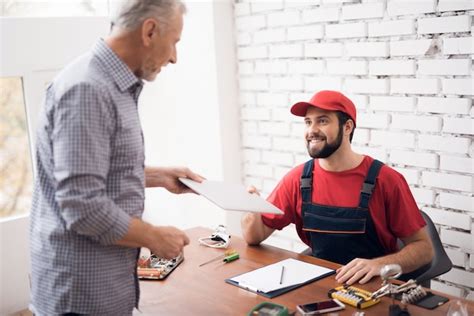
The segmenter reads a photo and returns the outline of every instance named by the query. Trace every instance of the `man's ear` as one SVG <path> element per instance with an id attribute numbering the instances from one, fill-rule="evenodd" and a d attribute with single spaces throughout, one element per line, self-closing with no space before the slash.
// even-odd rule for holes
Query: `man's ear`
<path id="1" fill-rule="evenodd" d="M 158 21 L 152 18 L 148 18 L 142 23 L 141 32 L 143 44 L 146 47 L 150 47 L 148 46 L 152 45 L 152 40 L 157 36 L 159 36 L 160 32 Z"/>
<path id="2" fill-rule="evenodd" d="M 344 133 L 348 135 L 352 134 L 351 133 L 354 129 L 355 128 L 354 123 L 352 119 L 348 119 L 344 125 Z"/>

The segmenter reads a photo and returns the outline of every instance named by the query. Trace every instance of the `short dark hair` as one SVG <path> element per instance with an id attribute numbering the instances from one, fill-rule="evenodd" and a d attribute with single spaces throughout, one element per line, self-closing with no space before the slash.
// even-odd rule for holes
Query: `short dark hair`
<path id="1" fill-rule="evenodd" d="M 351 120 L 353 121 L 351 117 L 347 114 L 341 111 L 336 111 L 336 114 L 338 118 L 339 124 L 339 128 L 343 128 L 344 124 L 349 120 Z M 350 142 L 352 142 L 352 140 L 354 133 L 355 127 L 355 123 L 352 131 L 349 137 Z"/>

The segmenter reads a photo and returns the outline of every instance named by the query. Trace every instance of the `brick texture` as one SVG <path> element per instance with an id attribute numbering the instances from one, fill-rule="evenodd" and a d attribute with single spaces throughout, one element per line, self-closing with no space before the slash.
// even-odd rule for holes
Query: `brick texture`
<path id="1" fill-rule="evenodd" d="M 358 119 L 352 147 L 356 151 L 380 159 L 405 176 L 419 207 L 427 213 L 438 227 L 442 241 L 455 266 L 454 270 L 432 281 L 433 289 L 461 297 L 474 297 L 474 207 L 474 146 L 473 69 L 474 41 L 473 30 L 474 2 L 470 0 L 349 0 L 273 1 L 235 0 L 235 31 L 239 88 L 243 167 L 242 182 L 263 188 L 262 195 L 266 197 L 282 177 L 294 166 L 309 160 L 303 141 L 304 126 L 302 118 L 293 116 L 288 111 L 293 103 L 309 99 L 317 90 L 330 89 L 342 91 L 354 101 L 358 112 Z M 302 247 L 292 227 L 288 227 L 270 241 L 275 245 L 297 251 Z"/>

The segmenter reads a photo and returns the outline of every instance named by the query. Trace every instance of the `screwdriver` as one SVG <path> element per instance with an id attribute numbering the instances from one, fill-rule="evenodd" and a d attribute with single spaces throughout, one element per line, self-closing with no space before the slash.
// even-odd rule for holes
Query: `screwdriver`
<path id="1" fill-rule="evenodd" d="M 239 253 L 236 252 L 232 254 L 228 256 L 226 256 L 223 260 L 223 262 L 226 263 L 239 259 Z"/>
<path id="2" fill-rule="evenodd" d="M 223 255 L 220 255 L 214 258 L 199 265 L 199 267 L 207 264 L 221 259 L 224 258 L 224 260 L 228 257 L 230 257 L 235 254 L 237 254 L 237 257 L 238 255 L 237 251 L 233 249 L 228 249 L 230 250 L 226 250 Z M 238 257 L 236 258 L 229 261 L 223 261 L 225 262 L 229 262 L 234 260 L 238 258 Z"/>

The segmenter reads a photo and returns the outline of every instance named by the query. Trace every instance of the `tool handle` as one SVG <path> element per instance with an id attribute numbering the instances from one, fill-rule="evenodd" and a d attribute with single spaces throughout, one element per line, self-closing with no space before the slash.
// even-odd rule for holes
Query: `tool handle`
<path id="1" fill-rule="evenodd" d="M 239 255 L 238 253 L 234 253 L 228 256 L 223 259 L 223 262 L 227 263 L 235 260 L 239 259 Z"/>

